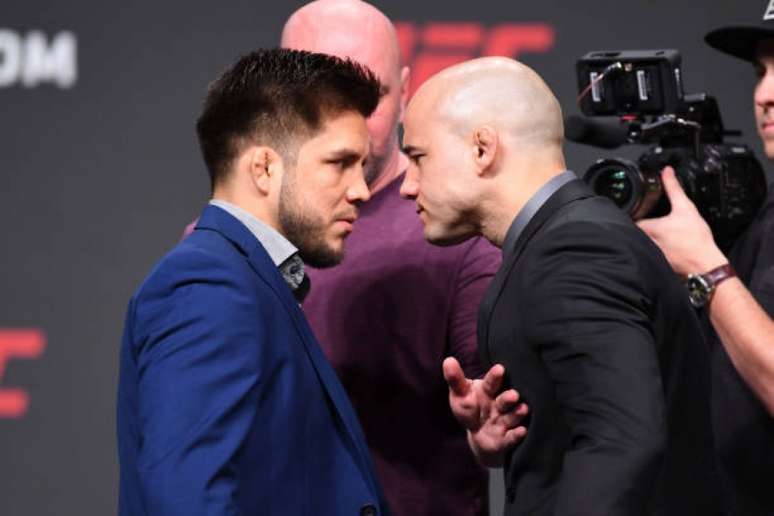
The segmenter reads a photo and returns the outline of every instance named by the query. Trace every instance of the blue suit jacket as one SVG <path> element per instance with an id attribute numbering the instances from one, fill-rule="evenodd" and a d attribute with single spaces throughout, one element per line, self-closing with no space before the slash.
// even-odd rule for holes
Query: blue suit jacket
<path id="1" fill-rule="evenodd" d="M 351 405 L 331 366 L 322 354 L 293 295 L 262 246 L 243 224 L 222 209 L 210 205 L 204 211 L 194 232 L 159 262 L 129 303 L 122 346 L 118 398 L 118 442 L 121 474 L 119 511 L 121 516 L 272 515 L 329 515 L 386 514 L 386 506 L 376 480 L 362 432 Z"/>

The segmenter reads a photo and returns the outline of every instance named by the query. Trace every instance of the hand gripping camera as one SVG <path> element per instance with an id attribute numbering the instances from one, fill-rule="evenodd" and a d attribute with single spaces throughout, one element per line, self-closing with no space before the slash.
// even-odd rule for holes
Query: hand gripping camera
<path id="1" fill-rule="evenodd" d="M 634 162 L 623 158 L 598 159 L 584 174 L 584 179 L 597 194 L 610 198 L 634 219 L 667 215 L 671 209 L 664 193 L 659 172 L 668 164 L 674 168 L 678 180 L 712 230 L 717 244 L 726 250 L 754 218 L 766 195 L 766 178 L 761 166 L 750 149 L 742 144 L 723 143 L 724 136 L 738 136 L 741 132 L 724 130 L 717 103 L 714 98 L 703 93 L 687 95 L 683 93 L 679 52 L 675 50 L 648 50 L 644 51 L 599 51 L 586 54 L 577 63 L 580 109 L 588 117 L 619 117 L 619 123 L 614 125 L 596 122 L 575 115 L 566 120 L 566 135 L 568 140 L 612 149 L 624 144 L 649 144 L 653 145 Z"/>

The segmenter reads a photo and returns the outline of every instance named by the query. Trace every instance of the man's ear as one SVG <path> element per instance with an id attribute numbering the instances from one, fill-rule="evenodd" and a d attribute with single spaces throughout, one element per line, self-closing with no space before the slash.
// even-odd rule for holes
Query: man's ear
<path id="1" fill-rule="evenodd" d="M 401 69 L 400 76 L 400 112 L 399 121 L 402 121 L 404 112 L 407 105 L 409 95 L 410 75 L 410 71 L 409 67 L 405 66 Z"/>
<path id="2" fill-rule="evenodd" d="M 268 196 L 275 185 L 278 185 L 284 171 L 284 164 L 282 158 L 275 150 L 270 147 L 264 146 L 256 146 L 251 148 L 249 159 L 249 166 L 250 176 L 253 183 L 261 194 Z"/>
<path id="3" fill-rule="evenodd" d="M 499 144 L 499 139 L 497 131 L 493 127 L 484 125 L 475 129 L 473 133 L 473 150 L 474 154 L 473 159 L 477 167 L 478 174 L 483 175 L 491 168 L 497 155 Z"/>

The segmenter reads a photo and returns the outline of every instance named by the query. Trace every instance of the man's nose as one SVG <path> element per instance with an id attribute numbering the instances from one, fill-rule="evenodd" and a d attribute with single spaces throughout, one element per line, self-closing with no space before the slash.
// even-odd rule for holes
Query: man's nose
<path id="1" fill-rule="evenodd" d="M 353 183 L 350 186 L 347 191 L 347 200 L 352 203 L 359 202 L 365 202 L 369 200 L 371 196 L 370 190 L 365 180 L 363 167 L 360 166 Z"/>
<path id="2" fill-rule="evenodd" d="M 769 107 L 774 105 L 774 66 L 767 66 L 764 74 L 759 81 L 756 87 L 754 97 L 755 103 L 763 107 Z"/>
<path id="3" fill-rule="evenodd" d="M 410 199 L 416 198 L 418 194 L 418 187 L 419 185 L 416 176 L 416 172 L 411 169 L 415 168 L 410 165 L 406 172 L 402 183 L 400 189 L 400 194 L 403 198 Z"/>

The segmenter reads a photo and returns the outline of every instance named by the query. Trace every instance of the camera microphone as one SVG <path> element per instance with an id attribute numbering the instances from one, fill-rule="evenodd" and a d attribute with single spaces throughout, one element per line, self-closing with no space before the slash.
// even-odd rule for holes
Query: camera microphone
<path id="1" fill-rule="evenodd" d="M 623 125 L 615 125 L 597 122 L 576 115 L 572 115 L 565 118 L 565 138 L 576 143 L 585 144 L 607 149 L 611 149 L 616 148 L 628 142 L 629 138 L 628 129 Z"/>

